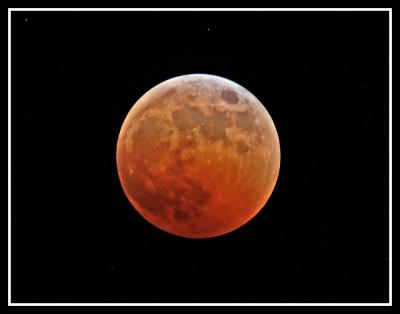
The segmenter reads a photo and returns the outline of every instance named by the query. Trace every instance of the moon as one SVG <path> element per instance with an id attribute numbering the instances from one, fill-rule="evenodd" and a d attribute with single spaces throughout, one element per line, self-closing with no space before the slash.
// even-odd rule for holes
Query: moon
<path id="1" fill-rule="evenodd" d="M 117 143 L 116 157 L 118 174 L 124 192 L 132 205 L 142 217 L 155 226 L 171 234 L 188 238 L 209 238 L 226 234 L 244 225 L 256 215 L 266 204 L 274 188 L 278 177 L 280 165 L 280 147 L 278 135 L 273 121 L 266 109 L 256 97 L 243 87 L 233 81 L 217 76 L 205 74 L 189 74 L 172 78 L 157 85 L 144 94 L 132 107 L 122 124 Z"/>

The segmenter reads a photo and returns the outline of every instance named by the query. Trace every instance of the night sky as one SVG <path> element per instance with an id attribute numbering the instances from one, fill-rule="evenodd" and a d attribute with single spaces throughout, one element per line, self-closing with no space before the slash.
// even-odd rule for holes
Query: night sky
<path id="1" fill-rule="evenodd" d="M 389 239 L 389 181 L 388 12 L 34 12 L 12 12 L 12 302 L 388 302 Z M 210 239 L 185 239 L 168 234 L 152 226 L 134 210 L 125 196 L 118 179 L 115 156 L 118 134 L 124 118 L 136 100 L 156 84 L 172 77 L 191 73 L 205 73 L 223 76 L 240 84 L 250 91 L 264 104 L 274 121 L 280 138 L 282 160 L 280 174 L 274 192 L 263 210 L 246 225 L 227 235 Z"/>

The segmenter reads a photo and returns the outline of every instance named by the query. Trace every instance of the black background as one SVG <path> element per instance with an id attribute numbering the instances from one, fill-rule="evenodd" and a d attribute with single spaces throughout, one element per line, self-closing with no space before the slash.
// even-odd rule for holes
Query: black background
<path id="1" fill-rule="evenodd" d="M 344 302 L 388 302 L 388 12 L 41 12 L 12 12 L 12 302 Z M 198 240 L 179 238 L 154 228 L 135 212 L 124 195 L 117 176 L 115 156 L 118 133 L 124 119 L 134 102 L 150 88 L 166 79 L 187 73 L 209 73 L 229 78 L 248 89 L 264 104 L 274 120 L 280 137 L 282 158 L 280 175 L 275 189 L 265 208 L 249 223 L 232 233 L 212 239 Z"/>

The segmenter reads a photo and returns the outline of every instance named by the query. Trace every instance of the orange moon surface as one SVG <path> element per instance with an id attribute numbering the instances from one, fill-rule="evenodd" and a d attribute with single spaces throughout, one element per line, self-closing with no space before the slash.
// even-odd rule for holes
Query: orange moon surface
<path id="1" fill-rule="evenodd" d="M 130 202 L 140 215 L 153 225 L 169 233 L 186 238 L 206 238 L 218 236 L 228 233 L 247 223 L 262 209 L 270 197 L 277 180 L 280 166 L 280 148 L 278 135 L 274 123 L 266 109 L 258 99 L 246 89 L 234 82 L 218 76 L 203 74 L 190 74 L 173 78 L 156 85 L 141 97 L 130 110 L 124 121 L 119 134 L 117 146 L 117 168 L 122 187 Z"/>

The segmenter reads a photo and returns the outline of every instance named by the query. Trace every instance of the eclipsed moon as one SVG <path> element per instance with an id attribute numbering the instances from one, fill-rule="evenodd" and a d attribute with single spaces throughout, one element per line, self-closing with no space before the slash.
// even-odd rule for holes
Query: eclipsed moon
<path id="1" fill-rule="evenodd" d="M 191 74 L 173 78 L 163 82 L 148 91 L 136 102 L 126 117 L 121 128 L 117 145 L 117 165 L 119 177 L 124 191 L 131 204 L 151 224 L 169 233 L 188 238 L 205 238 L 219 236 L 230 232 L 247 223 L 262 209 L 271 195 L 277 180 L 280 166 L 280 148 L 278 136 L 274 123 L 266 109 L 257 98 L 246 89 L 232 81 L 218 76 L 202 74 Z"/>

